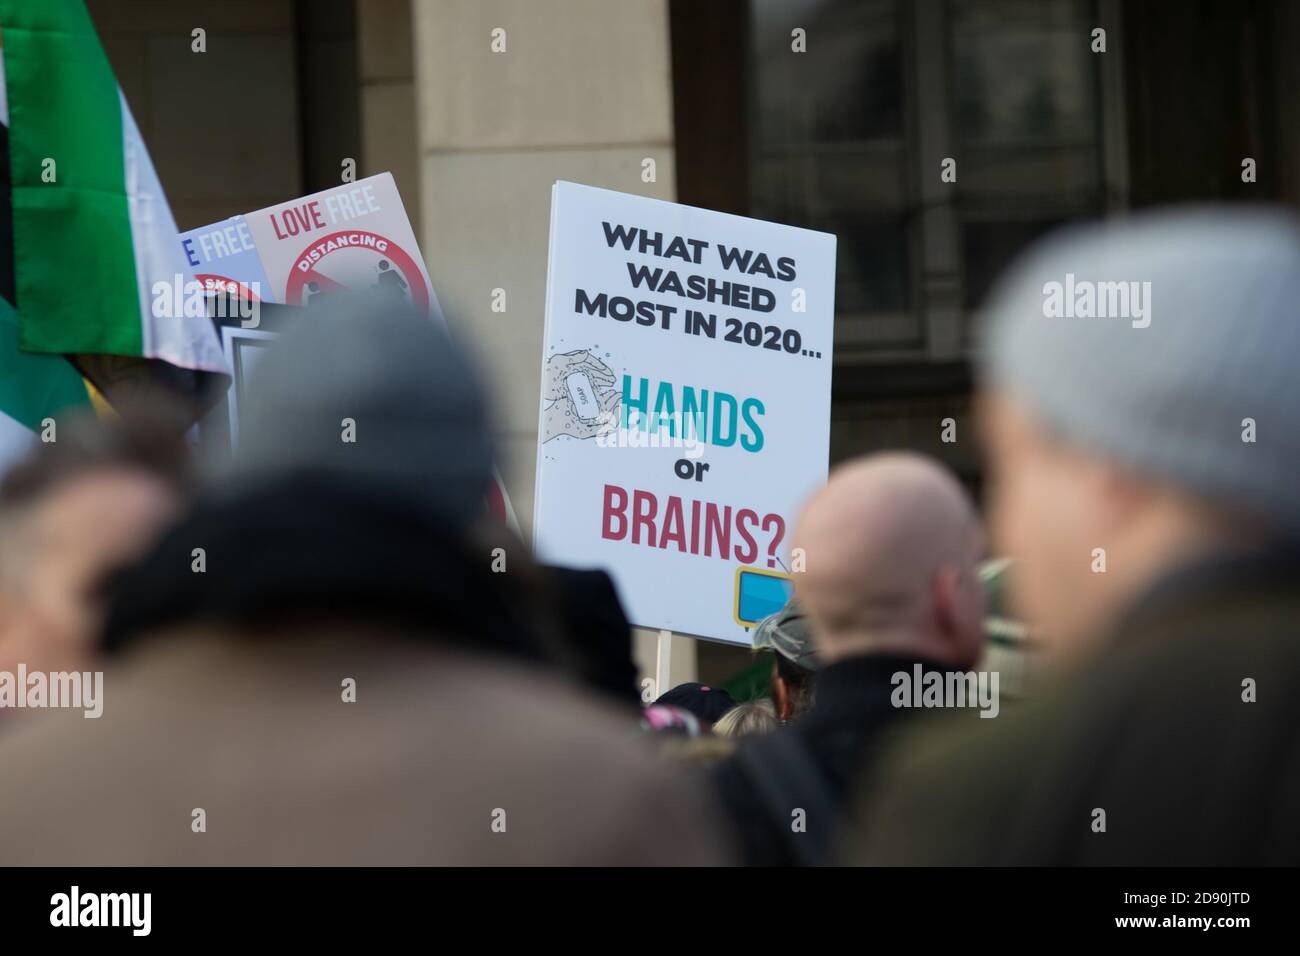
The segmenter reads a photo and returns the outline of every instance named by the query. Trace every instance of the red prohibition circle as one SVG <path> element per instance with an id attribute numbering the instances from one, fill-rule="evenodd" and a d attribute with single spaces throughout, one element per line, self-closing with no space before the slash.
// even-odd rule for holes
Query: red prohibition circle
<path id="1" fill-rule="evenodd" d="M 419 308 L 427 311 L 429 306 L 427 290 L 421 270 L 412 257 L 385 236 L 362 230 L 345 230 L 321 237 L 315 240 L 297 256 L 286 284 L 285 304 L 296 305 L 301 304 L 303 290 L 314 271 L 314 266 L 332 253 L 347 248 L 368 248 L 392 262 L 406 280 L 410 289 L 412 302 Z M 385 244 L 381 252 L 377 247 L 360 243 L 340 243 L 339 249 L 324 252 L 313 262 L 307 258 L 309 253 L 318 246 L 345 237 L 357 237 Z"/>

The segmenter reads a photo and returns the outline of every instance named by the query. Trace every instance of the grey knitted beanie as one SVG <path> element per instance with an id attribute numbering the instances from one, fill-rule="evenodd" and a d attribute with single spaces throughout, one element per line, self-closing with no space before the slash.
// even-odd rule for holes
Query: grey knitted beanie
<path id="1" fill-rule="evenodd" d="M 1187 489 L 1208 500 L 1229 504 L 1276 522 L 1284 533 L 1300 533 L 1300 223 L 1291 214 L 1263 208 L 1206 206 L 1142 215 L 1064 230 L 1032 248 L 1001 280 L 987 301 L 983 376 L 986 383 L 1019 397 L 1062 439 Z"/>
<path id="2" fill-rule="evenodd" d="M 485 395 L 477 375 L 437 322 L 374 295 L 339 293 L 305 310 L 295 328 L 281 337 L 250 374 L 246 416 L 232 470 L 231 481 L 242 483 L 305 471 L 335 475 L 366 483 L 378 495 L 397 496 L 457 527 L 482 513 L 493 461 Z M 349 442 L 342 437 L 346 421 L 354 429 Z"/>

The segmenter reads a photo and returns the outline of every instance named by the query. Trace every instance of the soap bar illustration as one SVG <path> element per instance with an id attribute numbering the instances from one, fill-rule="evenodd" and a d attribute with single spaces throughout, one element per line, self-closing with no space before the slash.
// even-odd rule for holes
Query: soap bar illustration
<path id="1" fill-rule="evenodd" d="M 543 443 L 563 435 L 582 440 L 595 438 L 616 428 L 621 397 L 614 371 L 589 348 L 549 355 L 543 370 L 540 438 Z"/>
<path id="2" fill-rule="evenodd" d="M 595 397 L 595 393 L 591 380 L 585 372 L 579 371 L 569 376 L 566 381 L 568 393 L 574 404 L 576 416 L 583 422 L 591 422 L 597 420 L 601 413 L 601 408 Z"/>

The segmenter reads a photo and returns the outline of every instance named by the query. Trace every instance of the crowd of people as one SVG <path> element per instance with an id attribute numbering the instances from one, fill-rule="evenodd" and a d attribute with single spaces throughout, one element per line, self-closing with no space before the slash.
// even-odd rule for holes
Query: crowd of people
<path id="1" fill-rule="evenodd" d="M 5 864 L 491 864 L 664 865 L 1296 863 L 1300 855 L 1294 800 L 1300 792 L 1300 402 L 1293 367 L 1300 350 L 1300 227 L 1281 213 L 1203 208 L 1074 228 L 1039 244 L 1004 277 L 986 305 L 976 413 L 986 476 L 980 505 L 945 464 L 911 451 L 884 452 L 840 463 L 800 510 L 791 541 L 807 557 L 788 605 L 753 628 L 754 650 L 772 659 L 768 692 L 739 702 L 721 687 L 687 683 L 641 703 L 627 622 L 607 574 L 543 566 L 482 505 L 494 464 L 486 394 L 472 366 L 436 325 L 389 302 L 335 296 L 267 353 L 248 392 L 237 454 L 219 468 L 197 457 L 174 423 L 146 415 L 64 422 L 0 483 L 0 673 L 104 672 L 103 713 L 91 720 L 78 709 L 0 708 L 0 853 Z M 1050 661 L 1012 700 L 988 650 L 990 610 L 980 566 L 992 555 L 1010 558 L 1011 603 Z M 1098 310 L 1068 318 L 1050 316 L 1043 297 L 1068 275 L 1075 289 L 1149 282 L 1144 326 Z"/>

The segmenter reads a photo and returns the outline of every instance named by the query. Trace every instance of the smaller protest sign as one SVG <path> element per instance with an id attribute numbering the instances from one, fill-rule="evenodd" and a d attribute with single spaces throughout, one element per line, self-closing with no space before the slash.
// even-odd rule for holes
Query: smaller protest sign
<path id="1" fill-rule="evenodd" d="M 249 227 L 242 216 L 235 217 L 182 233 L 179 237 L 184 254 L 205 294 L 226 294 L 242 296 L 254 302 L 278 302 L 274 297 Z"/>
<path id="2" fill-rule="evenodd" d="M 344 289 L 374 289 L 428 313 L 435 322 L 445 321 L 393 177 L 386 172 L 190 231 L 179 236 L 182 248 L 211 300 L 233 379 L 227 398 L 231 448 L 238 443 L 239 411 L 246 387 L 247 372 L 295 309 L 277 309 L 277 305 L 306 306 L 316 297 Z M 487 492 L 488 508 L 517 531 L 515 513 L 498 475 Z M 266 308 L 247 309 L 250 300 L 254 304 L 272 303 Z M 244 299 L 239 308 L 232 308 L 226 301 Z M 275 315 L 278 321 L 262 325 L 266 316 Z"/>
<path id="3" fill-rule="evenodd" d="M 391 175 L 384 173 L 250 213 L 244 217 L 276 301 L 291 305 L 307 305 L 313 297 L 344 288 L 370 287 L 413 303 L 419 309 L 441 314 L 411 226 Z"/>

